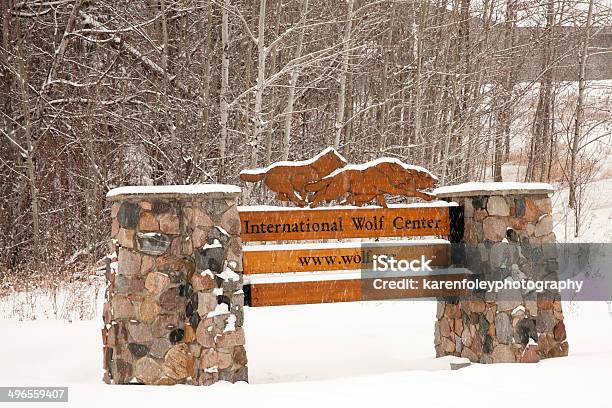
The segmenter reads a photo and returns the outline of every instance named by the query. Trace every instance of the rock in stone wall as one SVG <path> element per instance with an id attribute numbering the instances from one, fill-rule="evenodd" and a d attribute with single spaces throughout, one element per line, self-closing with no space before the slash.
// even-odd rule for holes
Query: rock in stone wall
<path id="1" fill-rule="evenodd" d="M 435 326 L 435 347 L 437 356 L 454 355 L 468 358 L 472 361 L 484 363 L 537 362 L 542 358 L 566 356 L 568 348 L 559 293 L 524 293 L 520 290 L 506 290 L 495 293 L 475 293 L 468 299 L 447 299 L 438 301 L 437 320 Z M 465 265 L 481 279 L 487 280 L 556 279 L 556 267 L 555 236 L 553 232 L 551 200 L 544 194 L 513 194 L 448 198 L 463 206 L 465 219 L 463 240 L 465 253 Z"/>
<path id="2" fill-rule="evenodd" d="M 198 385 L 208 385 L 220 380 L 234 382 L 247 380 L 248 376 L 243 321 L 242 262 L 239 218 L 235 201 L 236 195 L 231 193 L 210 193 L 196 195 L 165 195 L 158 199 L 155 195 L 118 197 L 112 205 L 112 237 L 117 247 L 117 261 L 110 264 L 108 275 L 107 301 L 104 306 L 103 327 L 105 382 L 118 384 L 133 383 L 168 385 L 180 383 Z"/>

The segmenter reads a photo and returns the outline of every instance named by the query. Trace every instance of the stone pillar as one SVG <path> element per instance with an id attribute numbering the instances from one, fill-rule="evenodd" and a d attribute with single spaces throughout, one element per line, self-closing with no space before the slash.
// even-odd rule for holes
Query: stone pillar
<path id="1" fill-rule="evenodd" d="M 436 192 L 440 198 L 456 202 L 463 208 L 464 222 L 464 233 L 458 248 L 463 254 L 464 263 L 480 280 L 556 280 L 557 269 L 555 239 L 553 229 L 551 200 L 548 195 L 552 192 L 552 186 L 541 183 L 468 183 L 464 185 L 439 188 Z M 486 292 L 475 293 L 470 298 L 438 300 L 435 330 L 435 347 L 437 356 L 454 355 L 468 358 L 476 363 L 536 362 L 543 358 L 566 356 L 568 349 L 559 292 L 536 293 L 512 289 L 496 293 Z"/>
<path id="2" fill-rule="evenodd" d="M 165 385 L 178 384 L 207 385 L 223 380 L 232 382 L 248 380 L 243 323 L 243 288 L 240 224 L 236 203 L 240 190 L 237 186 L 214 185 L 191 186 L 122 187 L 110 191 L 106 197 L 112 204 L 112 240 L 116 251 L 107 271 L 107 292 L 103 315 L 104 325 L 103 329 L 105 382 L 116 384 L 136 383 Z"/>

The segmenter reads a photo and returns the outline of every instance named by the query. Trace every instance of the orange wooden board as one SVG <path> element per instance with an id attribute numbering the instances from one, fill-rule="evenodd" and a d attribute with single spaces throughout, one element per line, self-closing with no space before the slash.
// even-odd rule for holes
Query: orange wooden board
<path id="1" fill-rule="evenodd" d="M 446 289 L 442 290 L 424 289 L 422 282 L 418 289 L 374 289 L 374 279 L 347 279 L 343 280 L 331 280 L 250 284 L 250 306 L 253 307 L 344 302 L 376 300 L 407 299 L 414 298 L 456 296 L 465 295 L 467 292 L 457 289 Z M 469 279 L 470 274 L 442 274 L 430 276 L 413 276 L 412 278 L 421 281 L 426 278 L 431 281 L 440 280 L 451 281 Z M 397 280 L 401 278 L 382 278 L 387 281 Z"/>
<path id="2" fill-rule="evenodd" d="M 375 256 L 385 255 L 392 256 L 397 260 L 407 260 L 418 259 L 422 256 L 432 260 L 429 265 L 433 267 L 442 267 L 449 266 L 451 257 L 450 251 L 451 247 L 449 243 L 431 243 L 425 244 L 403 243 L 397 241 L 378 244 L 365 242 L 361 245 L 350 246 L 339 244 L 328 244 L 311 246 L 307 244 L 295 245 L 291 247 L 272 245 L 257 246 L 257 250 L 250 250 L 248 246 L 243 247 L 243 274 L 250 274 L 327 271 L 340 270 L 373 269 L 373 261 Z"/>
<path id="3" fill-rule="evenodd" d="M 421 207 L 359 208 L 299 209 L 295 210 L 271 209 L 254 210 L 244 209 L 240 211 L 242 241 L 307 240 L 384 237 L 422 236 L 449 235 L 449 206 L 423 206 Z"/>

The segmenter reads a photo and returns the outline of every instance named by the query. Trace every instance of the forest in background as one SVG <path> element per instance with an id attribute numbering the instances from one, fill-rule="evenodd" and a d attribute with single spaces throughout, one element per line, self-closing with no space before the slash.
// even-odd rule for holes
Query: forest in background
<path id="1" fill-rule="evenodd" d="M 570 205 L 578 213 L 582 188 L 594 175 L 593 142 L 609 133 L 612 118 L 608 103 L 594 98 L 588 79 L 589 58 L 612 51 L 589 41 L 612 26 L 610 3 L 606 0 L 439 0 L 435 1 L 349 0 L 340 2 L 281 0 L 1 0 L 0 5 L 0 243 L 0 276 L 68 270 L 77 263 L 93 263 L 105 253 L 110 229 L 106 192 L 113 187 L 131 184 L 239 183 L 238 171 L 279 161 L 309 158 L 331 144 L 351 162 L 359 163 L 386 155 L 430 169 L 444 185 L 488 179 L 502 181 L 502 165 L 511 161 L 526 166 L 520 181 L 556 181 L 570 187 Z M 257 187 L 242 202 L 255 203 L 273 202 Z"/>

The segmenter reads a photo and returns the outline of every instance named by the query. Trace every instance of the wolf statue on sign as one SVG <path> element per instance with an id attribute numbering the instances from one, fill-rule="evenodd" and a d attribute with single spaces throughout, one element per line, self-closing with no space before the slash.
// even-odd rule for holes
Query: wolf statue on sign
<path id="1" fill-rule="evenodd" d="M 306 191 L 315 193 L 309 206 L 314 207 L 323 201 L 339 200 L 346 195 L 344 202 L 348 204 L 363 205 L 374 199 L 383 207 L 387 207 L 384 194 L 408 196 L 415 196 L 429 201 L 436 197 L 432 194 L 418 190 L 434 187 L 438 182 L 437 178 L 424 168 L 408 165 L 394 158 L 383 158 L 359 165 L 348 165 L 339 169 L 317 181 L 306 185 Z"/>
<path id="2" fill-rule="evenodd" d="M 277 198 L 281 201 L 290 201 L 301 207 L 307 204 L 307 197 L 308 193 L 305 187 L 309 184 L 320 180 L 334 171 L 347 165 L 347 161 L 334 149 L 329 147 L 310 160 L 291 162 L 280 162 L 274 163 L 267 167 L 261 169 L 245 170 L 239 173 L 240 179 L 247 182 L 255 182 L 263 180 L 265 185 L 271 190 L 277 193 Z"/>

